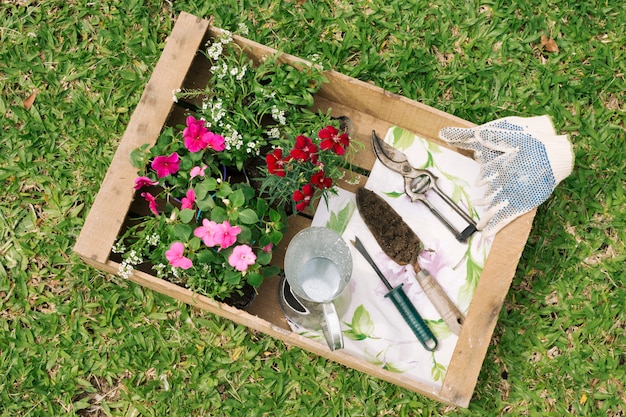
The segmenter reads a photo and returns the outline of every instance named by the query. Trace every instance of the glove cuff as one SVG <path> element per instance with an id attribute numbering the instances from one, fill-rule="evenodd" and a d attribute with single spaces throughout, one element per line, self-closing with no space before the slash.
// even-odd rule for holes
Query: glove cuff
<path id="1" fill-rule="evenodd" d="M 540 139 L 544 146 L 548 157 L 555 181 L 555 186 L 570 175 L 573 169 L 574 157 L 572 146 L 566 135 L 560 136 L 552 136 Z"/>

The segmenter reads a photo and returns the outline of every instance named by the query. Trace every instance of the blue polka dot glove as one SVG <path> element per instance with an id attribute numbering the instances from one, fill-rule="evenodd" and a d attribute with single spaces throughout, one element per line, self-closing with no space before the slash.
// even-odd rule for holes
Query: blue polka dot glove
<path id="1" fill-rule="evenodd" d="M 448 143 L 457 147 L 473 151 L 475 159 L 482 164 L 480 185 L 489 185 L 483 199 L 472 203 L 482 206 L 487 206 L 485 213 L 476 227 L 487 235 L 493 235 L 513 220 L 543 203 L 551 194 L 558 183 L 568 176 L 572 171 L 574 158 L 571 144 L 566 136 L 557 136 L 549 116 L 539 116 L 530 118 L 510 117 L 496 120 L 475 128 L 445 128 L 440 131 L 439 137 Z"/>

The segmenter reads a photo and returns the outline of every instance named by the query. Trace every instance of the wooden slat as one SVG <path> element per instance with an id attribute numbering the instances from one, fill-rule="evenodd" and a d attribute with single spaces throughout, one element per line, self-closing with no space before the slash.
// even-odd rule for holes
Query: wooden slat
<path id="1" fill-rule="evenodd" d="M 137 170 L 130 164 L 129 155 L 132 150 L 146 143 L 154 144 L 172 108 L 172 91 L 181 86 L 192 61 L 208 27 L 208 22 L 186 13 L 182 13 L 176 23 L 138 105 L 135 109 L 105 177 L 100 190 L 91 209 L 75 245 L 74 250 L 84 259 L 92 263 L 105 263 L 133 198 L 133 185 Z"/>

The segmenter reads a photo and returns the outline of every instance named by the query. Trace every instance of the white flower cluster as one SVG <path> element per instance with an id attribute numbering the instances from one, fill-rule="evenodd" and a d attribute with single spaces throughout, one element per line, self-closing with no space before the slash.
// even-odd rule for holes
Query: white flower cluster
<path id="1" fill-rule="evenodd" d="M 273 139 L 277 139 L 280 138 L 281 134 L 280 129 L 276 127 L 274 127 L 267 132 L 268 136 Z"/>
<path id="2" fill-rule="evenodd" d="M 225 142 L 225 150 L 231 150 L 235 149 L 237 150 L 241 149 L 244 144 L 243 138 L 241 134 L 230 125 L 227 125 L 224 127 L 225 131 L 223 135 Z"/>
<path id="3" fill-rule="evenodd" d="M 160 240 L 160 236 L 158 234 L 154 233 L 154 234 L 146 236 L 146 240 L 149 245 L 153 246 L 157 246 Z"/>
<path id="4" fill-rule="evenodd" d="M 247 66 L 243 65 L 245 66 L 241 67 L 236 75 L 236 79 L 239 81 L 242 80 L 245 75 L 247 70 Z"/>
<path id="5" fill-rule="evenodd" d="M 232 33 L 226 30 L 224 30 L 219 39 L 219 40 L 214 42 L 210 45 L 210 40 L 207 44 L 208 48 L 207 49 L 207 54 L 210 58 L 217 61 L 222 54 L 223 50 L 223 46 L 229 44 L 232 40 Z"/>
<path id="6" fill-rule="evenodd" d="M 213 65 L 210 70 L 217 78 L 222 79 L 229 73 L 229 69 L 227 64 L 225 63 L 220 63 L 222 64 Z"/>
<path id="7" fill-rule="evenodd" d="M 229 67 L 226 62 L 221 62 L 223 63 L 211 66 L 210 70 L 218 79 L 222 79 L 228 75 L 235 77 L 238 81 L 242 80 L 245 75 L 247 71 L 247 66 L 242 66 L 241 68 L 235 67 Z"/>
<path id="8" fill-rule="evenodd" d="M 226 115 L 226 112 L 224 108 L 223 109 L 223 104 L 222 100 L 218 98 L 210 103 L 211 105 L 211 117 L 214 123 L 219 124 L 220 120 Z"/>
<path id="9" fill-rule="evenodd" d="M 174 103 L 177 103 L 178 101 L 178 99 L 177 94 L 181 92 L 182 90 L 179 88 L 172 90 L 172 98 Z"/>
<path id="10" fill-rule="evenodd" d="M 155 265 L 151 268 L 156 271 L 157 275 L 157 277 L 162 278 L 166 276 L 166 271 L 167 265 L 163 264 L 164 263 L 160 263 Z"/>
<path id="11" fill-rule="evenodd" d="M 272 118 L 276 121 L 280 123 L 281 125 L 285 125 L 286 123 L 286 118 L 284 110 L 280 110 L 275 106 L 273 106 L 271 113 Z"/>
<path id="12" fill-rule="evenodd" d="M 122 240 L 118 240 L 112 247 L 112 252 L 115 253 L 124 253 L 126 250 L 126 248 Z"/>
<path id="13" fill-rule="evenodd" d="M 140 255 L 136 250 L 131 250 L 125 260 L 121 263 L 119 268 L 118 273 L 122 278 L 127 279 L 131 276 L 134 270 L 134 266 L 139 264 L 143 262 L 143 258 Z"/>
<path id="14" fill-rule="evenodd" d="M 247 36 L 249 33 L 249 29 L 245 23 L 241 22 L 238 25 L 237 32 L 243 36 Z"/>
<path id="15" fill-rule="evenodd" d="M 133 265 L 128 264 L 125 261 L 120 264 L 119 268 L 118 273 L 119 276 L 125 279 L 128 279 L 132 274 L 134 269 Z"/>
<path id="16" fill-rule="evenodd" d="M 218 60 L 221 55 L 223 51 L 223 46 L 221 42 L 214 42 L 207 50 L 207 54 L 210 58 L 214 60 Z"/>

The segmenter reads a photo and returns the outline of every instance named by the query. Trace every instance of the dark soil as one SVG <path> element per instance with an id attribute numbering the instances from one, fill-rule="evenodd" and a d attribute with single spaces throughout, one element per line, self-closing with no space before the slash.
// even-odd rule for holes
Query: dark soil
<path id="1" fill-rule="evenodd" d="M 372 191 L 361 187 L 357 191 L 356 195 L 357 207 L 364 221 L 376 239 L 382 250 L 397 263 L 401 265 L 411 264 L 419 271 L 417 262 L 418 256 L 422 249 L 423 245 L 417 236 L 401 217 L 385 200 Z"/>

